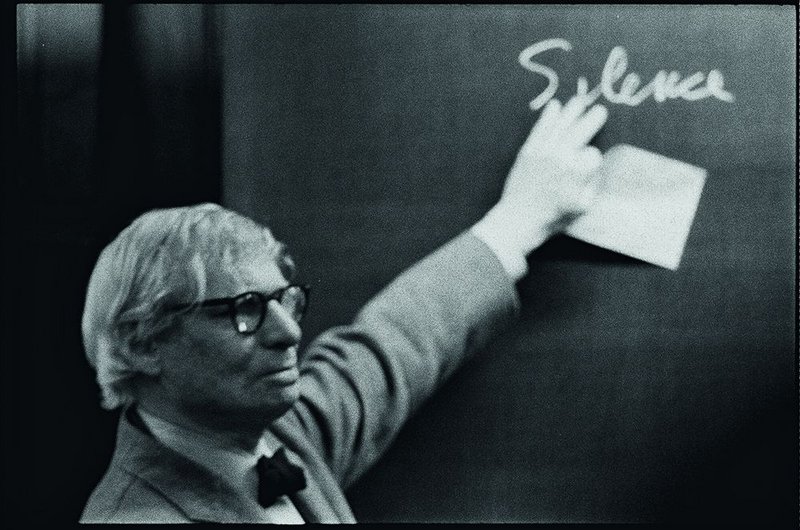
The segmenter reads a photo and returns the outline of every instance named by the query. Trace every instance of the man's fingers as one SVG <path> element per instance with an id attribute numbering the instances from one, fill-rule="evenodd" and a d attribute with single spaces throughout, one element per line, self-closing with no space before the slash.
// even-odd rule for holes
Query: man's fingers
<path id="1" fill-rule="evenodd" d="M 562 107 L 560 101 L 556 99 L 551 99 L 546 105 L 529 136 L 529 140 L 536 138 L 542 138 L 550 136 L 552 127 L 556 123 L 561 112 Z"/>
<path id="2" fill-rule="evenodd" d="M 592 174 L 600 167 L 603 157 L 599 149 L 593 146 L 586 146 L 580 149 L 567 151 L 570 155 L 572 170 L 575 172 L 577 181 L 583 182 L 587 182 Z"/>
<path id="3" fill-rule="evenodd" d="M 594 106 L 582 116 L 578 120 L 569 132 L 564 140 L 571 146 L 580 148 L 584 146 L 596 135 L 606 122 L 608 117 L 608 109 L 604 106 L 599 104 Z"/>
<path id="4" fill-rule="evenodd" d="M 589 209 L 595 201 L 603 184 L 602 179 L 602 175 L 599 170 L 603 157 L 600 151 L 595 147 L 590 146 L 580 150 L 578 159 L 581 166 L 581 170 L 584 174 L 584 180 L 578 187 L 580 191 L 577 200 L 577 206 L 585 211 Z"/>
<path id="5" fill-rule="evenodd" d="M 590 173 L 595 173 L 602 163 L 603 155 L 597 147 L 591 146 L 587 146 L 581 149 L 579 157 L 584 170 Z"/>
<path id="6" fill-rule="evenodd" d="M 564 106 L 561 114 L 558 126 L 560 131 L 565 131 L 569 130 L 574 122 L 579 118 L 586 108 L 589 100 L 586 96 L 580 96 L 576 95 L 571 98 Z"/>

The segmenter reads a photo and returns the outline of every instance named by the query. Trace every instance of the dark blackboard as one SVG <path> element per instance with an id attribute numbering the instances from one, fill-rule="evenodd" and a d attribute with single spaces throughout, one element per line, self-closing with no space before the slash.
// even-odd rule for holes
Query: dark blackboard
<path id="1" fill-rule="evenodd" d="M 684 75 L 718 69 L 735 100 L 647 100 L 635 107 L 610 103 L 610 121 L 595 142 L 603 150 L 624 142 L 705 168 L 709 174 L 679 271 L 672 272 L 559 236 L 530 256 L 530 274 L 518 285 L 523 305 L 521 321 L 465 367 L 414 417 L 383 461 L 347 493 L 360 520 L 399 521 L 532 521 L 797 520 L 797 406 L 795 340 L 795 13 L 791 7 L 565 6 L 247 6 L 221 7 L 224 117 L 224 200 L 227 205 L 269 224 L 290 248 L 315 291 L 305 337 L 350 319 L 366 300 L 403 269 L 476 221 L 496 200 L 515 153 L 538 114 L 527 106 L 548 85 L 545 77 L 522 68 L 517 57 L 526 47 L 552 37 L 570 41 L 572 51 L 549 50 L 538 59 L 559 74 L 561 101 L 574 93 L 578 75 L 595 85 L 611 48 L 622 45 L 628 53 L 629 69 L 648 81 L 661 69 Z"/>

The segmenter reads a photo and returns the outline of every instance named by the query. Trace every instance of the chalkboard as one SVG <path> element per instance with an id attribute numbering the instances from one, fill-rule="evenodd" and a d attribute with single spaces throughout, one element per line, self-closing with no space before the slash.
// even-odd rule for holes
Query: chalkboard
<path id="1" fill-rule="evenodd" d="M 795 349 L 795 13 L 792 7 L 684 6 L 222 6 L 224 202 L 229 206 L 268 224 L 289 247 L 315 292 L 304 341 L 331 325 L 349 322 L 359 307 L 403 269 L 477 221 L 498 198 L 507 170 L 538 114 L 529 104 L 553 82 L 520 63 L 520 52 L 549 39 L 562 39 L 570 46 L 540 51 L 532 60 L 558 75 L 556 97 L 563 101 L 576 92 L 579 76 L 595 87 L 612 50 L 623 47 L 628 69 L 647 83 L 661 70 L 687 78 L 698 71 L 731 96 L 647 98 L 635 106 L 607 101 L 611 118 L 594 143 L 603 151 L 623 142 L 704 168 L 708 176 L 679 270 L 672 272 L 559 235 L 529 256 L 530 273 L 518 285 L 523 308 L 520 321 L 454 376 L 410 422 L 382 461 L 347 493 L 361 521 L 795 521 L 797 493 L 797 399 Z"/>

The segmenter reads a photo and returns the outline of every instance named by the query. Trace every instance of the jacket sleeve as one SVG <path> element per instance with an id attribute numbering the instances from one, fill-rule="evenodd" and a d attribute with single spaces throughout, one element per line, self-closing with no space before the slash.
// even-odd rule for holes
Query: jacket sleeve
<path id="1" fill-rule="evenodd" d="M 403 424 L 427 397 L 470 355 L 484 347 L 493 335 L 511 322 L 518 312 L 519 303 L 514 286 L 494 254 L 482 241 L 466 231 L 403 273 L 365 306 L 356 317 L 352 325 L 334 328 L 320 335 L 305 352 L 301 369 L 301 396 L 294 410 L 310 441 L 317 447 L 341 485 L 346 488 L 374 463 L 395 437 Z"/>

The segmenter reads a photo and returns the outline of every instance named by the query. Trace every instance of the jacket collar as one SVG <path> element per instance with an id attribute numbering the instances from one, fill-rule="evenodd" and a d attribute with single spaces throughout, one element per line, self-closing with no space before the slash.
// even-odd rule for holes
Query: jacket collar
<path id="1" fill-rule="evenodd" d="M 223 522 L 264 521 L 263 516 L 257 503 L 244 497 L 242 493 L 235 490 L 222 478 L 161 444 L 151 435 L 133 407 L 129 407 L 121 413 L 117 436 L 117 445 L 113 463 L 144 481 L 179 507 L 190 519 L 198 521 Z"/>

